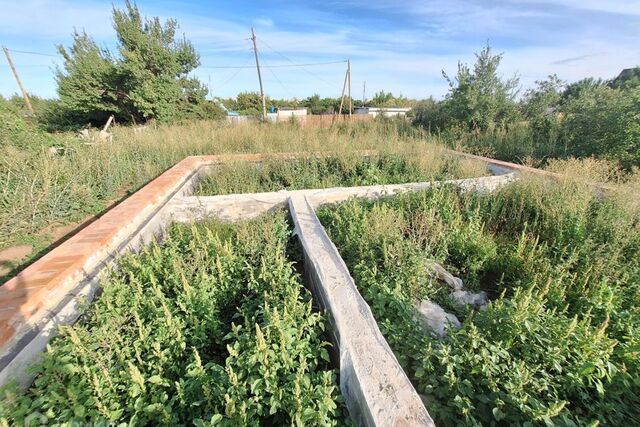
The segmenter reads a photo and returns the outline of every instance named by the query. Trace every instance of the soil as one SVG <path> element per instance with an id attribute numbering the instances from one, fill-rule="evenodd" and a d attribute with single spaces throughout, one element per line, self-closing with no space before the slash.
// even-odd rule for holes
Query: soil
<path id="1" fill-rule="evenodd" d="M 20 245 L 7 248 L 0 251 L 0 276 L 4 275 L 8 273 L 22 260 L 31 254 L 34 248 L 30 245 Z"/>

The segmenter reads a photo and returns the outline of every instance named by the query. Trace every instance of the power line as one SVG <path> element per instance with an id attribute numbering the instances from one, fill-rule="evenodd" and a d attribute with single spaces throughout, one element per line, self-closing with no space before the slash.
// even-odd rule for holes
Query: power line
<path id="1" fill-rule="evenodd" d="M 243 68 L 238 68 L 233 72 L 227 75 L 228 79 L 227 77 L 220 85 L 222 86 L 226 85 L 229 81 L 233 80 L 244 68 L 244 65 L 248 63 L 253 57 L 253 53 L 250 53 L 247 57 L 243 65 Z"/>
<path id="2" fill-rule="evenodd" d="M 283 68 L 298 67 L 317 66 L 333 64 L 346 63 L 348 60 L 341 60 L 337 61 L 332 61 L 312 63 L 298 64 L 285 64 L 267 65 L 261 67 L 263 68 Z M 221 69 L 227 69 L 250 68 L 256 68 L 252 66 L 200 66 L 200 68 Z"/>
<path id="3" fill-rule="evenodd" d="M 61 55 L 56 55 L 44 53 L 28 51 L 16 50 L 12 49 L 8 49 L 10 52 L 26 54 L 37 55 L 41 56 L 54 57 L 58 58 Z"/>
<path id="4" fill-rule="evenodd" d="M 306 64 L 302 64 L 301 66 L 303 70 L 312 76 L 323 82 L 330 87 L 334 88 L 334 85 L 315 73 L 305 68 Z M 285 55 L 271 47 L 264 39 L 260 39 L 261 44 L 262 43 L 274 52 L 286 60 L 295 65 L 294 61 Z M 344 60 L 340 61 L 330 61 L 334 64 L 339 63 L 347 63 L 349 60 Z"/>
<path id="5" fill-rule="evenodd" d="M 273 76 L 275 79 L 281 86 L 285 91 L 287 93 L 293 98 L 295 98 L 295 96 L 284 84 L 277 76 L 273 70 L 272 68 L 269 68 L 265 66 L 262 67 L 267 68 L 268 68 L 270 72 Z"/>

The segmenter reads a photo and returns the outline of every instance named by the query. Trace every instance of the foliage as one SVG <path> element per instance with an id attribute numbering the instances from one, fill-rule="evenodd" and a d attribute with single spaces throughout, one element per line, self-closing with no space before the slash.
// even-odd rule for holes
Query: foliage
<path id="1" fill-rule="evenodd" d="M 640 368 L 636 358 L 640 333 L 640 252 L 640 212 L 621 198 L 599 198 L 590 187 L 572 179 L 560 184 L 530 178 L 489 196 L 463 195 L 453 189 L 443 188 L 376 202 L 353 201 L 319 211 L 319 216 L 345 260 L 382 331 L 439 425 L 630 425 L 639 417 Z M 467 287 L 486 290 L 494 301 L 484 310 L 476 312 L 454 306 L 441 286 L 433 283 L 425 269 L 425 260 L 436 260 L 464 279 Z M 434 300 L 463 319 L 463 327 L 438 341 L 416 325 L 414 304 L 425 297 Z"/>
<path id="2" fill-rule="evenodd" d="M 630 168 L 634 165 L 640 165 L 640 90 L 640 86 L 626 90 L 612 89 L 606 86 L 599 86 L 567 102 L 564 106 L 566 117 L 564 125 L 565 135 L 570 154 L 578 157 L 595 156 L 619 160 L 623 166 Z"/>
<path id="3" fill-rule="evenodd" d="M 199 57 L 191 43 L 185 39 L 176 40 L 177 21 L 170 19 L 163 24 L 159 18 L 143 19 L 136 5 L 127 0 L 125 10 L 113 9 L 113 21 L 118 39 L 118 56 L 104 48 L 100 48 L 86 32 L 73 32 L 73 46 L 69 49 L 62 46 L 58 48 L 64 59 L 64 67 L 55 72 L 61 104 L 67 115 L 76 123 L 102 125 L 112 113 L 119 122 L 143 122 L 153 119 L 165 121 L 206 116 L 211 108 L 202 108 L 207 90 L 196 78 L 189 77 L 189 73 L 199 65 Z"/>
<path id="4" fill-rule="evenodd" d="M 308 108 L 308 111 L 312 114 L 333 114 L 339 110 L 340 100 L 332 98 L 322 98 L 317 94 L 312 95 L 314 96 L 309 97 L 302 101 L 303 105 Z"/>
<path id="5" fill-rule="evenodd" d="M 375 93 L 373 98 L 368 101 L 368 105 L 374 107 L 407 107 L 412 106 L 413 102 L 402 95 L 394 96 L 393 93 L 382 90 Z"/>
<path id="6" fill-rule="evenodd" d="M 232 227 L 218 223 L 174 227 L 164 245 L 152 244 L 140 254 L 127 256 L 103 286 L 103 293 L 78 324 L 62 328 L 60 335 L 51 342 L 40 364 L 38 378 L 26 394 L 8 389 L 0 405 L 0 416 L 13 425 L 39 425 L 43 423 L 157 425 L 307 425 L 330 426 L 342 422 L 335 374 L 328 366 L 327 344 L 323 340 L 324 318 L 312 309 L 311 298 L 284 252 L 290 235 L 284 213 L 280 212 L 266 218 Z"/>
<path id="7" fill-rule="evenodd" d="M 5 156 L 10 152 L 6 151 L 11 147 L 18 148 L 22 150 L 38 150 L 45 146 L 52 145 L 54 138 L 42 131 L 34 124 L 32 120 L 26 117 L 24 111 L 21 107 L 22 103 L 22 97 L 19 102 L 15 99 L 7 100 L 0 96 L 0 148 L 5 151 Z"/>
<path id="8" fill-rule="evenodd" d="M 331 151 L 337 156 L 355 159 L 354 151 L 372 149 L 397 153 L 412 160 L 429 176 L 438 171 L 443 163 L 448 163 L 451 176 L 476 176 L 483 173 L 484 167 L 478 162 L 448 161 L 441 148 L 414 132 L 402 132 L 396 122 L 385 123 L 361 122 L 325 129 L 293 127 L 286 124 L 267 126 L 254 125 L 230 127 L 218 122 L 199 121 L 177 125 L 162 125 L 140 129 L 121 127 L 113 128 L 113 144 L 83 145 L 69 134 L 49 135 L 33 131 L 23 134 L 29 149 L 6 147 L 4 156 L 0 156 L 0 249 L 21 243 L 34 246 L 35 254 L 60 237 L 56 230 L 84 220 L 101 212 L 111 204 L 142 186 L 187 156 L 192 155 L 257 152 L 261 153 L 290 152 L 295 140 L 295 151 L 316 153 Z M 243 178 L 239 172 L 248 170 L 245 164 L 236 174 L 238 187 L 249 186 L 255 176 Z M 62 148 L 53 156 L 43 145 L 55 145 Z M 227 179 L 234 175 L 234 171 L 225 168 Z M 299 185 L 297 176 L 291 176 L 293 184 Z M 219 175 L 222 182 L 227 182 L 223 176 Z"/>
<path id="9" fill-rule="evenodd" d="M 429 132 L 439 132 L 443 131 L 449 127 L 451 123 L 451 119 L 448 112 L 445 107 L 445 103 L 437 101 L 432 97 L 418 102 L 413 111 L 413 123 L 419 125 L 426 127 Z"/>
<path id="10" fill-rule="evenodd" d="M 503 81 L 498 74 L 498 68 L 502 59 L 502 54 L 493 54 L 490 46 L 488 44 L 476 55 L 476 61 L 472 70 L 467 64 L 459 63 L 456 78 L 451 78 L 443 70 L 443 74 L 449 85 L 449 92 L 446 98 L 445 107 L 453 123 L 461 124 L 472 130 L 478 129 L 485 130 L 491 127 L 509 124 L 517 118 L 517 111 L 515 101 L 519 79 L 515 76 Z"/>
<path id="11" fill-rule="evenodd" d="M 212 173 L 201 180 L 195 192 L 200 195 L 225 194 L 335 187 L 386 184 L 452 179 L 481 173 L 449 156 L 436 159 L 431 156 L 425 158 L 399 154 L 384 154 L 373 157 L 345 154 L 340 156 L 322 157 L 310 157 L 292 160 L 285 160 L 274 158 L 268 158 L 262 161 L 260 167 L 246 162 L 228 163 L 220 166 Z"/>
<path id="12" fill-rule="evenodd" d="M 262 102 L 260 94 L 256 92 L 240 92 L 234 101 L 230 103 L 230 109 L 238 112 L 243 115 L 254 116 L 262 116 Z M 267 104 L 271 103 L 271 99 L 267 99 Z"/>
<path id="13" fill-rule="evenodd" d="M 605 85 L 605 81 L 601 79 L 597 79 L 591 77 L 580 80 L 566 85 L 566 87 L 562 94 L 561 101 L 562 103 L 566 103 L 573 100 L 578 99 L 592 92 Z"/>

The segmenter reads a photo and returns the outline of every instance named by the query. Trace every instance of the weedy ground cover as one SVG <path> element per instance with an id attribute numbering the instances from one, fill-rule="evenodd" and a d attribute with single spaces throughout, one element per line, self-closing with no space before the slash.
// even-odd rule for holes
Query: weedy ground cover
<path id="1" fill-rule="evenodd" d="M 8 390 L 0 404 L 0 412 L 4 425 L 36 425 L 61 423 L 103 425 L 126 423 L 130 425 L 335 425 L 349 423 L 336 382 L 336 372 L 330 368 L 326 342 L 323 338 L 324 317 L 312 309 L 311 298 L 289 258 L 291 252 L 290 229 L 284 211 L 249 222 L 229 226 L 215 222 L 174 226 L 164 244 L 151 244 L 140 253 L 126 256 L 119 262 L 119 268 L 104 281 L 101 294 L 77 324 L 61 328 L 60 335 L 52 340 L 38 367 L 38 376 L 27 392 Z"/>
<path id="2" fill-rule="evenodd" d="M 614 192 L 602 198 L 592 187 L 570 178 L 561 183 L 528 177 L 490 196 L 462 195 L 454 188 L 444 188 L 373 202 L 352 201 L 319 211 L 320 218 L 339 249 L 389 343 L 426 402 L 428 410 L 440 425 L 635 425 L 640 415 L 640 208 L 623 194 Z M 425 262 L 434 259 L 465 280 L 465 286 L 489 292 L 492 302 L 485 310 L 475 311 L 453 304 L 445 290 L 431 278 Z M 415 303 L 428 297 L 464 321 L 460 329 L 449 329 L 448 335 L 440 340 L 417 325 Z"/>
<path id="3" fill-rule="evenodd" d="M 113 143 L 86 145 L 72 135 L 66 134 L 51 136 L 52 144 L 62 148 L 54 155 L 49 150 L 49 145 L 35 141 L 19 147 L 10 145 L 3 147 L 4 155 L 0 157 L 0 250 L 16 245 L 27 244 L 34 248 L 32 257 L 46 248 L 55 238 L 47 231 L 54 227 L 78 223 L 90 216 L 100 213 L 110 204 L 138 189 L 187 156 L 231 153 L 318 152 L 332 151 L 336 157 L 352 158 L 355 151 L 368 149 L 401 154 L 409 158 L 420 157 L 423 165 L 430 165 L 430 159 L 437 159 L 445 153 L 442 147 L 423 138 L 420 133 L 402 131 L 397 123 L 357 123 L 325 129 L 303 128 L 287 124 L 273 125 L 252 125 L 231 127 L 217 122 L 201 122 L 162 126 L 140 130 L 131 128 L 114 128 Z M 275 185 L 257 185 L 248 172 L 245 177 L 238 176 L 237 188 L 252 188 L 269 189 Z M 478 163 L 461 161 L 458 170 L 461 175 L 468 174 L 475 175 L 483 173 Z M 373 170 L 361 181 L 376 182 L 373 174 L 382 172 Z M 304 183 L 287 174 L 291 186 L 300 186 Z M 308 171 L 299 176 L 310 176 Z"/>
<path id="4" fill-rule="evenodd" d="M 445 153 L 428 153 L 405 150 L 405 153 L 385 153 L 369 156 L 347 153 L 327 157 L 309 156 L 304 158 L 287 160 L 268 158 L 258 164 L 243 162 L 234 162 L 221 165 L 199 183 L 196 194 L 205 195 L 302 189 L 385 184 L 392 184 L 473 177 L 487 175 L 486 167 L 478 162 L 470 162 Z"/>

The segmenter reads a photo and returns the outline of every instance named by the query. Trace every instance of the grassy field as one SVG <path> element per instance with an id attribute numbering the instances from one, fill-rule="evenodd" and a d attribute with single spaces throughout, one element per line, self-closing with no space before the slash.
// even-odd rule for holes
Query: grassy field
<path id="1" fill-rule="evenodd" d="M 199 122 L 182 125 L 168 126 L 139 132 L 131 128 L 115 128 L 113 143 L 85 145 L 73 136 L 61 135 L 29 148 L 5 146 L 5 155 L 0 158 L 0 250 L 21 245 L 33 248 L 25 260 L 5 266 L 5 280 L 24 262 L 35 257 L 62 234 L 59 230 L 71 230 L 66 225 L 79 223 L 103 211 L 110 205 L 136 190 L 188 155 L 231 153 L 268 153 L 288 151 L 311 152 L 337 152 L 343 165 L 355 166 L 355 150 L 372 149 L 400 156 L 400 162 L 410 158 L 411 170 L 390 170 L 398 165 L 390 163 L 361 171 L 365 174 L 358 182 L 381 182 L 393 175 L 393 180 L 433 176 L 436 170 L 448 176 L 480 173 L 481 166 L 468 162 L 456 162 L 445 156 L 441 147 L 421 139 L 419 133 L 405 132 L 394 123 L 357 123 L 352 126 L 338 126 L 331 129 L 301 129 L 293 125 L 262 126 L 258 125 L 229 127 L 220 122 Z M 257 184 L 247 165 L 237 170 L 247 175 L 240 177 L 228 168 L 218 174 L 219 181 L 235 182 L 238 189 L 272 189 L 276 185 Z M 316 169 L 313 181 L 304 181 L 299 175 L 301 168 L 286 172 L 297 176 L 285 177 L 298 186 L 323 185 L 328 177 Z M 51 154 L 48 147 L 52 144 L 62 146 L 62 154 Z M 347 180 L 331 177 L 334 183 L 349 184 Z M 218 183 L 210 191 L 225 191 Z"/>
<path id="2" fill-rule="evenodd" d="M 63 422 L 67 425 L 118 425 L 122 422 L 132 425 L 305 425 L 329 426 L 350 424 L 336 381 L 336 372 L 330 368 L 322 314 L 313 311 L 311 298 L 293 264 L 290 226 L 283 211 L 253 221 L 231 226 L 213 222 L 172 227 L 169 238 L 160 246 L 153 243 L 140 254 L 130 255 L 120 261 L 118 270 L 103 283 L 101 295 L 77 324 L 61 328 L 60 335 L 51 342 L 38 368 L 39 374 L 28 392 L 12 391 L 0 402 L 0 416 L 6 425 L 40 425 Z"/>
<path id="3" fill-rule="evenodd" d="M 537 425 L 633 425 L 640 418 L 640 364 L 640 206 L 637 199 L 637 177 L 603 198 L 584 179 L 602 180 L 611 172 L 608 163 L 571 161 L 552 164 L 553 170 L 580 177 L 559 183 L 531 176 L 490 196 L 461 195 L 452 187 L 375 202 L 351 201 L 334 208 L 320 209 L 319 216 L 339 249 L 389 343 L 427 403 L 427 408 L 440 425 Z M 430 277 L 427 261 L 437 260 L 463 279 L 469 289 L 487 291 L 492 302 L 486 309 L 478 311 L 457 305 L 449 296 L 449 291 Z M 416 325 L 416 304 L 425 298 L 436 302 L 463 321 L 461 329 L 449 329 L 447 337 L 438 339 Z"/>
<path id="4" fill-rule="evenodd" d="M 341 153 L 337 156 L 323 157 L 310 156 L 300 159 L 284 161 L 276 158 L 267 158 L 258 165 L 245 162 L 233 162 L 222 165 L 201 180 L 196 190 L 196 195 L 206 195 L 302 189 L 387 184 L 392 184 L 484 176 L 488 174 L 486 167 L 483 163 L 458 158 L 433 147 L 426 146 L 416 150 L 405 149 L 393 153 L 388 151 L 381 154 L 364 157 L 353 153 Z"/>

